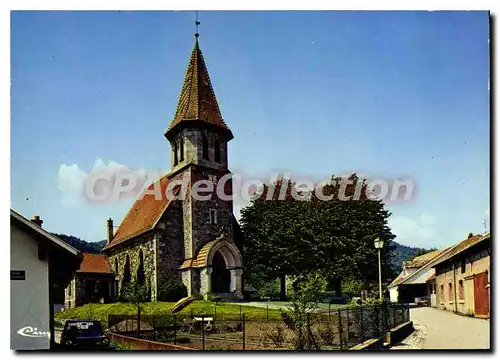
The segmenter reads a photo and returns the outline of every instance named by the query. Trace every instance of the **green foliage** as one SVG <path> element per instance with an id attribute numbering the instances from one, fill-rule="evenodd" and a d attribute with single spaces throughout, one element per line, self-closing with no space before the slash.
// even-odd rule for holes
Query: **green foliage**
<path id="1" fill-rule="evenodd" d="M 122 315 L 137 315 L 137 309 L 133 304 L 118 302 L 107 304 L 92 304 L 91 319 L 100 320 L 106 328 L 109 314 Z M 202 315 L 210 316 L 214 314 L 214 303 L 203 301 L 194 301 L 175 315 L 180 317 L 191 314 Z M 142 314 L 154 315 L 171 315 L 171 310 L 176 302 L 148 302 L 142 304 Z M 56 314 L 55 318 L 64 323 L 64 319 L 87 319 L 89 315 L 89 304 L 65 310 Z M 247 320 L 259 320 L 267 318 L 267 309 L 262 307 L 254 307 L 241 305 L 241 310 L 245 315 Z M 231 318 L 239 318 L 240 314 L 240 304 L 220 303 L 217 306 L 217 314 Z M 279 310 L 269 308 L 269 319 L 276 320 L 280 318 L 281 314 Z"/>
<path id="2" fill-rule="evenodd" d="M 263 299 L 268 299 L 275 300 L 280 298 L 280 282 L 279 278 L 274 280 L 262 281 L 257 287 L 259 297 Z"/>
<path id="3" fill-rule="evenodd" d="M 320 299 L 321 292 L 325 290 L 327 282 L 319 272 L 312 271 L 306 275 L 300 276 L 295 279 L 290 296 L 291 302 L 288 308 L 288 312 L 282 314 L 284 323 L 296 333 L 294 347 L 298 350 L 304 349 L 308 335 L 308 318 L 311 312 L 315 310 Z"/>
<path id="4" fill-rule="evenodd" d="M 187 296 L 187 289 L 180 279 L 175 276 L 170 276 L 165 279 L 164 283 L 160 286 L 159 293 L 159 301 L 177 301 L 182 298 Z"/>
<path id="5" fill-rule="evenodd" d="M 282 275 L 301 276 L 312 269 L 320 270 L 330 283 L 335 283 L 348 277 L 355 278 L 368 282 L 377 282 L 378 273 L 372 270 L 378 267 L 378 255 L 372 241 L 377 237 L 384 239 L 387 244 L 381 252 L 384 277 L 393 277 L 391 262 L 393 248 L 391 241 L 394 237 L 386 223 L 390 215 L 381 201 L 370 200 L 363 196 L 358 200 L 343 201 L 339 199 L 340 179 L 332 176 L 332 182 L 322 188 L 323 195 L 333 195 L 332 200 L 322 201 L 313 193 L 308 201 L 295 200 L 291 195 L 295 184 L 282 179 L 273 184 L 263 186 L 263 195 L 253 200 L 250 205 L 242 210 L 241 227 L 244 237 L 244 247 L 245 279 L 252 284 L 265 280 L 274 279 Z M 354 196 L 358 183 L 364 190 L 360 193 L 364 194 L 367 185 L 354 174 L 350 177 L 351 185 L 346 186 L 345 196 Z M 285 200 L 277 200 L 281 189 L 286 193 Z M 274 196 L 272 190 L 274 186 Z"/>
<path id="6" fill-rule="evenodd" d="M 150 300 L 150 291 L 149 287 L 147 283 L 141 285 L 138 281 L 133 281 L 122 285 L 121 293 L 122 297 L 125 301 L 135 305 L 139 310 L 142 306 L 142 304 Z"/>
<path id="7" fill-rule="evenodd" d="M 363 288 L 363 283 L 361 280 L 353 279 L 345 279 L 342 283 L 342 293 L 345 295 L 352 297 L 359 297 Z"/>

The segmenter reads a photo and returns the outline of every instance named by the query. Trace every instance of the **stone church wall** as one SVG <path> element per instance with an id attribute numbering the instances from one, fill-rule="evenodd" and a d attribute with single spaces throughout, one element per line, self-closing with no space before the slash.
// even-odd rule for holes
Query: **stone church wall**
<path id="1" fill-rule="evenodd" d="M 229 239 L 233 239 L 232 201 L 224 201 L 218 198 L 215 190 L 213 196 L 210 200 L 200 200 L 192 199 L 192 231 L 194 242 L 194 254 L 196 255 L 201 248 L 208 242 L 216 239 L 221 233 L 222 229 L 228 235 Z M 208 179 L 208 170 L 200 170 L 193 173 L 193 182 L 202 179 Z M 217 209 L 217 224 L 210 223 L 210 209 Z M 210 171 L 210 174 L 214 174 L 220 179 L 224 173 Z M 230 194 L 231 186 L 228 186 L 226 193 Z M 218 186 L 215 183 L 214 187 Z"/>
<path id="2" fill-rule="evenodd" d="M 158 240 L 157 261 L 158 275 L 157 284 L 159 290 L 167 277 L 175 276 L 180 279 L 181 275 L 178 269 L 184 260 L 184 226 L 183 205 L 181 201 L 175 201 L 169 204 L 168 209 L 160 220 L 156 231 L 156 235 Z"/>
<path id="3" fill-rule="evenodd" d="M 117 249 L 111 249 L 108 257 L 111 267 L 118 275 L 118 290 L 120 293 L 124 274 L 127 253 L 130 261 L 130 272 L 132 280 L 136 278 L 140 262 L 139 253 L 141 249 L 143 254 L 144 273 L 145 279 L 149 283 L 151 290 L 151 299 L 155 300 L 157 291 L 155 285 L 154 276 L 156 275 L 155 266 L 155 249 L 154 236 L 151 232 L 122 245 Z M 117 272 L 116 265 L 118 265 L 118 270 Z"/>

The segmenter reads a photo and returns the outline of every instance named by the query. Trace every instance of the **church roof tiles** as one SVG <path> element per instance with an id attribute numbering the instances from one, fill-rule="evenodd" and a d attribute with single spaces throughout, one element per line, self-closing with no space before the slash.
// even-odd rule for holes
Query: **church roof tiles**
<path id="1" fill-rule="evenodd" d="M 188 121 L 200 121 L 215 126 L 228 133 L 232 139 L 232 134 L 229 128 L 223 120 L 204 59 L 197 39 L 195 45 L 192 51 L 188 67 L 179 99 L 178 104 L 174 118 L 165 134 L 167 136 L 172 133 L 172 129 L 181 123 Z"/>
<path id="2" fill-rule="evenodd" d="M 171 201 L 167 197 L 167 191 L 166 191 L 169 181 L 169 177 L 165 176 L 158 181 L 160 187 L 161 195 L 161 199 L 156 199 L 155 194 L 147 193 L 141 198 L 140 196 L 136 201 L 123 220 L 110 243 L 105 246 L 103 250 L 106 250 L 127 240 L 142 234 L 147 231 L 152 230 Z M 153 190 L 156 182 L 148 187 L 149 191 Z"/>

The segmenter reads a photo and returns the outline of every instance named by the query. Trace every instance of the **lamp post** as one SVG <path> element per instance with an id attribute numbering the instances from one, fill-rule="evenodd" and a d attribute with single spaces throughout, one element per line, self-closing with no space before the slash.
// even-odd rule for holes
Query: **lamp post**
<path id="1" fill-rule="evenodd" d="M 379 280 L 379 299 L 381 300 L 383 299 L 382 286 L 381 266 L 381 249 L 383 248 L 384 242 L 383 240 L 377 237 L 374 242 L 375 247 L 378 251 L 378 260 Z"/>

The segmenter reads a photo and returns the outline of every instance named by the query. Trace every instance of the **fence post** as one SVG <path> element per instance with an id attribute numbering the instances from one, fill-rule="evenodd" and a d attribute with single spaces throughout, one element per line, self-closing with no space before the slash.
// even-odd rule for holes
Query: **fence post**
<path id="1" fill-rule="evenodd" d="M 328 313 L 330 318 L 331 314 L 331 310 L 330 312 L 331 308 L 331 304 L 329 302 L 328 305 Z"/>
<path id="2" fill-rule="evenodd" d="M 141 322 L 141 318 L 140 307 L 138 307 L 137 324 L 137 333 L 139 340 L 141 337 L 141 328 L 140 324 Z"/>
<path id="3" fill-rule="evenodd" d="M 242 345 L 244 351 L 245 349 L 245 314 L 242 314 Z M 241 310 L 241 307 L 240 308 Z"/>
<path id="4" fill-rule="evenodd" d="M 363 331 L 364 333 L 363 318 L 363 307 L 364 306 L 360 305 L 360 342 L 363 342 L 364 340 L 364 336 Z"/>
<path id="5" fill-rule="evenodd" d="M 240 313 L 240 321 L 242 318 L 242 308 L 241 304 L 239 309 Z"/>
<path id="6" fill-rule="evenodd" d="M 214 323 L 216 321 L 217 313 L 216 308 L 217 310 L 217 305 L 215 305 L 214 310 Z"/>
<path id="7" fill-rule="evenodd" d="M 177 338 L 177 328 L 176 315 L 174 315 L 174 345 L 176 344 Z"/>
<path id="8" fill-rule="evenodd" d="M 266 318 L 268 322 L 269 320 L 269 308 L 267 303 L 266 308 Z"/>
<path id="9" fill-rule="evenodd" d="M 204 316 L 202 316 L 201 324 L 202 330 L 202 350 L 205 350 L 205 331 Z"/>
<path id="10" fill-rule="evenodd" d="M 342 333 L 342 323 L 341 312 L 339 308 L 338 311 L 338 316 L 339 326 L 338 324 L 339 330 L 339 340 L 340 350 L 344 349 L 343 348 Z"/>

